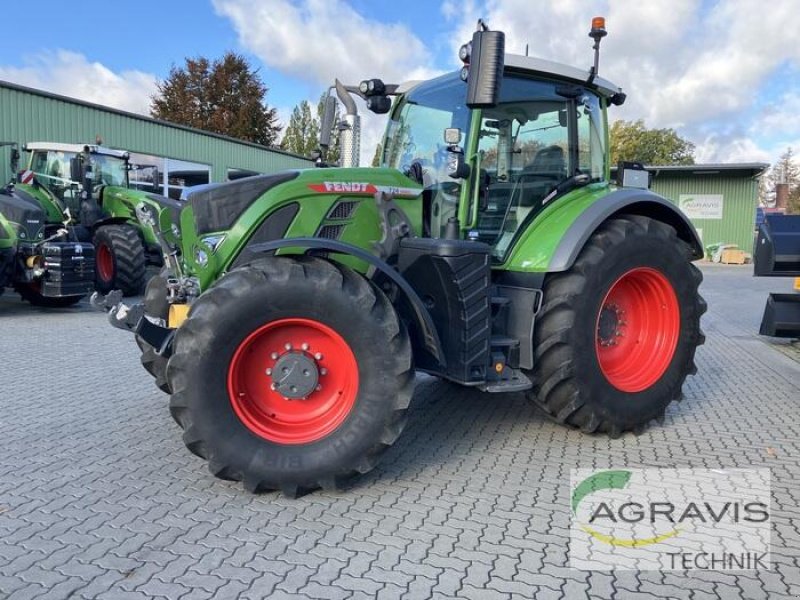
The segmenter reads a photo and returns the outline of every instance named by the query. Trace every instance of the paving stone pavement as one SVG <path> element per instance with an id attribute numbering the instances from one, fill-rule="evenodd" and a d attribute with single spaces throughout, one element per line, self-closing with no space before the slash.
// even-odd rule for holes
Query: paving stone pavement
<path id="1" fill-rule="evenodd" d="M 800 598 L 800 365 L 755 336 L 767 291 L 779 291 L 789 284 L 749 278 L 750 269 L 707 266 L 703 289 L 711 307 L 703 323 L 709 340 L 698 352 L 699 375 L 689 378 L 683 402 L 672 406 L 663 425 L 615 440 L 585 435 L 551 424 L 520 395 L 487 395 L 463 390 L 431 378 L 420 377 L 407 428 L 376 470 L 339 494 L 318 492 L 293 501 L 275 493 L 252 496 L 235 484 L 212 478 L 202 461 L 186 451 L 167 409 L 167 401 L 138 363 L 138 351 L 131 337 L 108 326 L 103 316 L 87 309 L 45 311 L 31 308 L 8 294 L 0 299 L 0 373 L 3 383 L 0 416 L 0 598 L 173 599 L 338 598 L 604 598 L 625 599 Z M 642 467 L 770 467 L 773 492 L 773 569 L 755 572 L 585 572 L 567 568 L 569 472 L 571 468 Z"/>

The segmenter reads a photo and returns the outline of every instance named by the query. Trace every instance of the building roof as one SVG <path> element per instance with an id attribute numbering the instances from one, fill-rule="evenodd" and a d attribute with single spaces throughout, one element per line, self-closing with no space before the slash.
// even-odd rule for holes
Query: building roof
<path id="1" fill-rule="evenodd" d="M 770 165 L 766 163 L 707 163 L 705 164 L 679 165 L 667 165 L 657 166 L 647 165 L 646 169 L 651 172 L 656 176 L 663 175 L 667 176 L 696 175 L 700 176 L 709 175 L 716 175 L 722 173 L 744 175 L 754 177 L 761 175 L 768 169 Z"/>
<path id="2" fill-rule="evenodd" d="M 141 121 L 190 132 L 198 135 L 211 137 L 234 143 L 252 147 L 267 151 L 286 155 L 306 160 L 310 160 L 307 157 L 285 151 L 279 148 L 265 146 L 229 136 L 182 125 L 159 119 L 155 119 L 144 115 L 122 110 L 53 93 L 38 89 L 20 85 L 0 79 L 0 87 L 3 87 L 27 93 L 64 102 L 130 118 Z"/>

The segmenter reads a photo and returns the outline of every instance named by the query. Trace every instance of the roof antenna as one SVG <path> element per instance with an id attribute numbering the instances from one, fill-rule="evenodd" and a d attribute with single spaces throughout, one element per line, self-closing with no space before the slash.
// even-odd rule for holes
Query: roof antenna
<path id="1" fill-rule="evenodd" d="M 525 54 L 526 57 L 530 56 L 529 55 L 529 44 L 526 43 Z"/>
<path id="2" fill-rule="evenodd" d="M 598 74 L 599 60 L 599 49 L 602 38 L 606 36 L 607 32 L 605 28 L 605 17 L 593 17 L 591 24 L 591 29 L 589 35 L 595 42 L 593 46 L 594 51 L 594 64 L 591 68 L 587 84 L 592 84 Z"/>

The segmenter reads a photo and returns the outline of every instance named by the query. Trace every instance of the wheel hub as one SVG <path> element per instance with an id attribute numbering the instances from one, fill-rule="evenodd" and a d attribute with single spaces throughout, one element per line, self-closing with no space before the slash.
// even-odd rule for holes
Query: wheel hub
<path id="1" fill-rule="evenodd" d="M 319 371 L 316 361 L 302 351 L 288 351 L 279 357 L 269 375 L 272 380 L 271 388 L 288 399 L 304 399 L 317 389 L 319 378 Z"/>
<path id="2" fill-rule="evenodd" d="M 604 347 L 617 345 L 617 338 L 623 336 L 623 328 L 625 324 L 623 320 L 624 311 L 619 308 L 616 304 L 610 303 L 604 305 L 601 310 L 598 320 L 598 324 L 597 335 L 599 344 Z"/>

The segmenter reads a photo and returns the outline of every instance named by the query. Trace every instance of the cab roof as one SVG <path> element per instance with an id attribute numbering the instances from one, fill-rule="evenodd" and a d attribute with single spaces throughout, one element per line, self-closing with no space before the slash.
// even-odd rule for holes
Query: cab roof
<path id="1" fill-rule="evenodd" d="M 24 150 L 29 151 L 41 150 L 48 151 L 72 152 L 77 153 L 83 152 L 85 148 L 88 148 L 90 153 L 110 156 L 122 159 L 128 159 L 130 155 L 128 151 L 119 150 L 91 144 L 77 144 L 50 142 L 31 142 L 24 145 Z"/>
<path id="2" fill-rule="evenodd" d="M 554 77 L 585 86 L 590 76 L 590 70 L 576 67 L 539 58 L 512 54 L 505 54 L 505 71 L 528 73 Z M 597 76 L 590 86 L 597 90 L 601 95 L 609 97 L 621 91 L 620 88 L 607 79 Z"/>

